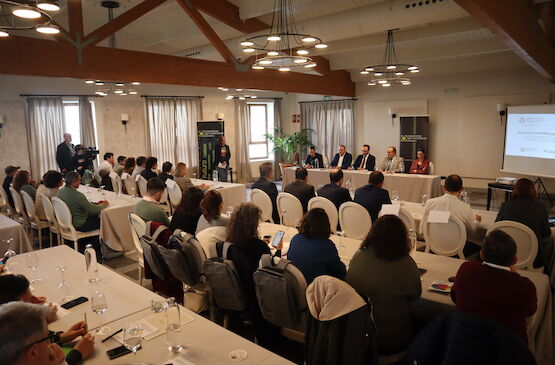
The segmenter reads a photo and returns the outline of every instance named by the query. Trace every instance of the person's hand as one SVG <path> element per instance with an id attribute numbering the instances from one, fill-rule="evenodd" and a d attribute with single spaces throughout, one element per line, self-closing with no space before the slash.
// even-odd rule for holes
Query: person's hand
<path id="1" fill-rule="evenodd" d="M 306 164 L 305 167 L 305 168 L 309 169 L 307 168 L 311 168 L 311 165 L 310 164 Z"/>
<path id="2" fill-rule="evenodd" d="M 49 303 L 48 306 L 48 310 L 46 318 L 48 323 L 55 321 L 57 318 L 57 310 L 58 310 L 57 306 L 52 304 L 53 303 Z"/>
<path id="3" fill-rule="evenodd" d="M 479 215 L 475 215 L 475 217 L 476 221 L 481 222 L 482 221 L 482 217 Z"/>
<path id="4" fill-rule="evenodd" d="M 88 333 L 75 345 L 74 350 L 78 350 L 81 354 L 83 359 L 86 359 L 94 350 L 94 342 L 95 338 L 89 333 Z"/>
<path id="5" fill-rule="evenodd" d="M 269 237 L 263 237 L 263 239 L 262 239 L 266 244 L 270 244 L 270 242 L 271 242 Z"/>
<path id="6" fill-rule="evenodd" d="M 64 361 L 65 357 L 63 351 L 59 345 L 55 344 L 50 344 L 48 345 L 49 349 L 49 359 L 48 364 L 56 365 L 60 364 Z"/>
<path id="7" fill-rule="evenodd" d="M 276 249 L 281 251 L 283 247 L 283 236 L 282 238 L 276 248 Z"/>
<path id="8" fill-rule="evenodd" d="M 46 302 L 46 297 L 42 296 L 40 296 L 38 297 L 33 295 L 30 299 L 30 302 L 34 304 L 42 304 Z"/>
<path id="9" fill-rule="evenodd" d="M 517 271 L 517 270 L 514 264 L 509 267 L 511 272 L 512 272 L 516 273 Z"/>
<path id="10" fill-rule="evenodd" d="M 4 272 L 5 268 L 5 265 L 4 264 L 0 264 L 0 273 Z"/>
<path id="11" fill-rule="evenodd" d="M 76 338 L 80 336 L 85 336 L 87 333 L 87 326 L 85 322 L 81 321 L 82 322 L 78 322 L 73 325 L 67 330 L 60 335 L 60 339 L 62 343 L 68 343 L 72 341 Z"/>

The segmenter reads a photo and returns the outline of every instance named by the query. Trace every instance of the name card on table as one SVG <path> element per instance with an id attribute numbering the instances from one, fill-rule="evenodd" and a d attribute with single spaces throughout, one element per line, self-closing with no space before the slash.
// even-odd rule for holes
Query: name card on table
<path id="1" fill-rule="evenodd" d="M 169 188 L 167 189 L 172 189 L 174 188 L 176 184 L 174 180 L 168 178 L 166 181 L 166 186 Z"/>
<path id="2" fill-rule="evenodd" d="M 450 213 L 449 211 L 443 211 L 431 210 L 428 216 L 427 222 L 430 223 L 449 223 Z"/>
<path id="3" fill-rule="evenodd" d="M 124 172 L 125 173 L 122 173 L 121 179 L 124 180 L 128 179 L 130 175 L 129 174 Z"/>
<path id="4" fill-rule="evenodd" d="M 113 179 L 115 179 L 118 175 L 116 172 L 112 171 L 109 173 L 109 177 Z"/>
<path id="5" fill-rule="evenodd" d="M 383 204 L 382 207 L 380 215 L 382 216 L 385 215 L 393 215 L 398 216 L 399 214 L 400 209 L 400 205 L 398 204 Z"/>

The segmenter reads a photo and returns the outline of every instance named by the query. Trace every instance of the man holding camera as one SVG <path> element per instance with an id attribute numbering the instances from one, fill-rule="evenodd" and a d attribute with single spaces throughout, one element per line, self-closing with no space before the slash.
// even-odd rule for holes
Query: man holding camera
<path id="1" fill-rule="evenodd" d="M 75 154 L 75 147 L 72 143 L 72 136 L 68 133 L 64 133 L 63 137 L 64 141 L 57 146 L 56 156 L 56 160 L 62 173 L 64 174 L 73 169 L 73 158 Z"/>

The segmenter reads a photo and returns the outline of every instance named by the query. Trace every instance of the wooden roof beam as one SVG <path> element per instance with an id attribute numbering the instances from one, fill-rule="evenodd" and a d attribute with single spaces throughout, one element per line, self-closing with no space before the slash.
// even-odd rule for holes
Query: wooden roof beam
<path id="1" fill-rule="evenodd" d="M 243 20 L 240 19 L 239 11 L 239 7 L 226 0 L 185 0 L 197 9 L 227 25 L 243 33 L 252 33 L 270 28 L 269 25 L 255 18 Z"/>
<path id="2" fill-rule="evenodd" d="M 83 18 L 82 5 L 81 0 L 67 0 L 67 4 L 69 25 L 69 32 L 72 39 L 78 42 L 84 37 L 83 28 Z"/>

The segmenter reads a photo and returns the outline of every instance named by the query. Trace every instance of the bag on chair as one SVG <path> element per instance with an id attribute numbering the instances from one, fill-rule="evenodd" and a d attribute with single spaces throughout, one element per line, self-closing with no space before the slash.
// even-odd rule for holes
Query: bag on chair
<path id="1" fill-rule="evenodd" d="M 160 251 L 159 248 L 160 247 L 156 241 L 158 237 L 163 231 L 169 229 L 165 226 L 161 224 L 151 236 L 150 233 L 150 227 L 152 222 L 146 222 L 146 227 L 145 234 L 139 238 L 143 252 L 144 257 L 153 273 L 161 280 L 165 280 L 167 276 L 167 270 L 168 270 Z"/>

